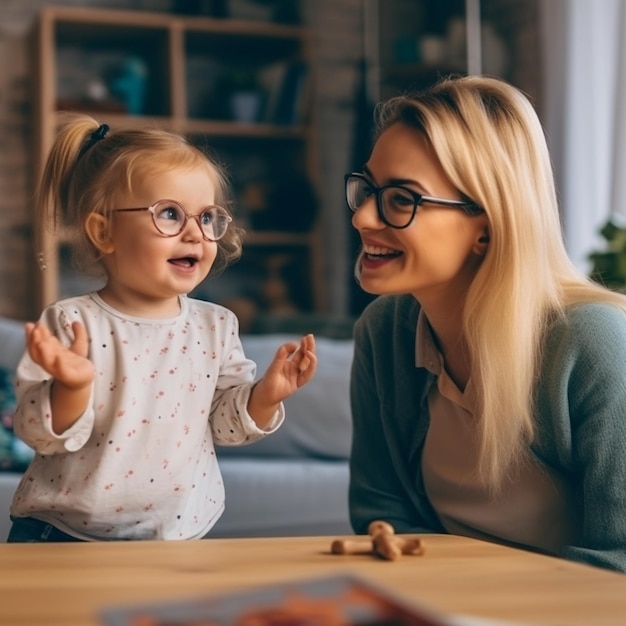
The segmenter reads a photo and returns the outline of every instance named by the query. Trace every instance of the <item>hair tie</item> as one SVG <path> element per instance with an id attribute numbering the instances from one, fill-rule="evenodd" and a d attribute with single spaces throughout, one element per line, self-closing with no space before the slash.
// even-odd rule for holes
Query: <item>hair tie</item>
<path id="1" fill-rule="evenodd" d="M 104 138 L 107 134 L 109 130 L 109 126 L 106 124 L 101 124 L 96 131 L 92 132 L 90 138 L 94 143 Z"/>
<path id="2" fill-rule="evenodd" d="M 87 143 L 83 147 L 78 155 L 78 159 L 88 150 L 99 141 L 105 138 L 109 130 L 109 126 L 106 124 L 101 124 L 97 129 L 90 134 Z"/>

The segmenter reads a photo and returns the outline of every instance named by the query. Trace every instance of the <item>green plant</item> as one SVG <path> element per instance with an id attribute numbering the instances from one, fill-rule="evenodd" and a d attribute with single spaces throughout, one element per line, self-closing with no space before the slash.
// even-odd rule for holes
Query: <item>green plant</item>
<path id="1" fill-rule="evenodd" d="M 590 274 L 592 279 L 614 289 L 624 290 L 626 286 L 626 222 L 618 217 L 611 217 L 599 231 L 607 243 L 605 251 L 595 251 L 590 254 L 589 258 L 593 265 Z"/>

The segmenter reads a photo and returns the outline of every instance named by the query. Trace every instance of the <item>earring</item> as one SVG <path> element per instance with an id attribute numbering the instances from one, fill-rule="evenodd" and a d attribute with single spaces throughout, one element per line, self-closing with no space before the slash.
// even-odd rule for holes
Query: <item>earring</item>
<path id="1" fill-rule="evenodd" d="M 43 271 L 47 269 L 47 265 L 45 261 L 44 253 L 43 252 L 39 252 L 37 256 L 38 263 L 41 271 Z"/>

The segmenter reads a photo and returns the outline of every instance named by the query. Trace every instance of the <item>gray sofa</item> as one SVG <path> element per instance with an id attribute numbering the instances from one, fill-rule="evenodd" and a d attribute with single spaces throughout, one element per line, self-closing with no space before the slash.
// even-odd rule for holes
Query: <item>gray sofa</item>
<path id="1" fill-rule="evenodd" d="M 349 471 L 348 460 L 351 432 L 348 391 L 352 346 L 352 340 L 317 336 L 319 366 L 314 380 L 285 402 L 287 419 L 277 433 L 259 442 L 243 447 L 219 447 L 218 454 L 226 492 L 226 511 L 211 532 L 214 537 L 337 535 L 352 533 L 348 516 L 347 495 Z M 0 366 L 14 369 L 23 351 L 23 328 L 20 322 L 0 318 Z M 272 333 L 260 335 L 243 335 L 242 340 L 246 354 L 257 363 L 260 376 L 280 343 L 297 335 Z M 0 471 L 0 541 L 5 541 L 10 525 L 8 508 L 21 474 Z"/>

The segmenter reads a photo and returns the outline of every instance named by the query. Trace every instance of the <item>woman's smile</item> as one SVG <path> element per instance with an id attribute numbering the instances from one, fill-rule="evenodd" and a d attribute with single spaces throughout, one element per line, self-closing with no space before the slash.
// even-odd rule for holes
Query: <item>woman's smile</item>
<path id="1" fill-rule="evenodd" d="M 361 260 L 361 264 L 362 270 L 374 270 L 394 260 L 404 254 L 399 250 L 378 244 L 370 244 L 363 242 L 363 254 Z"/>

